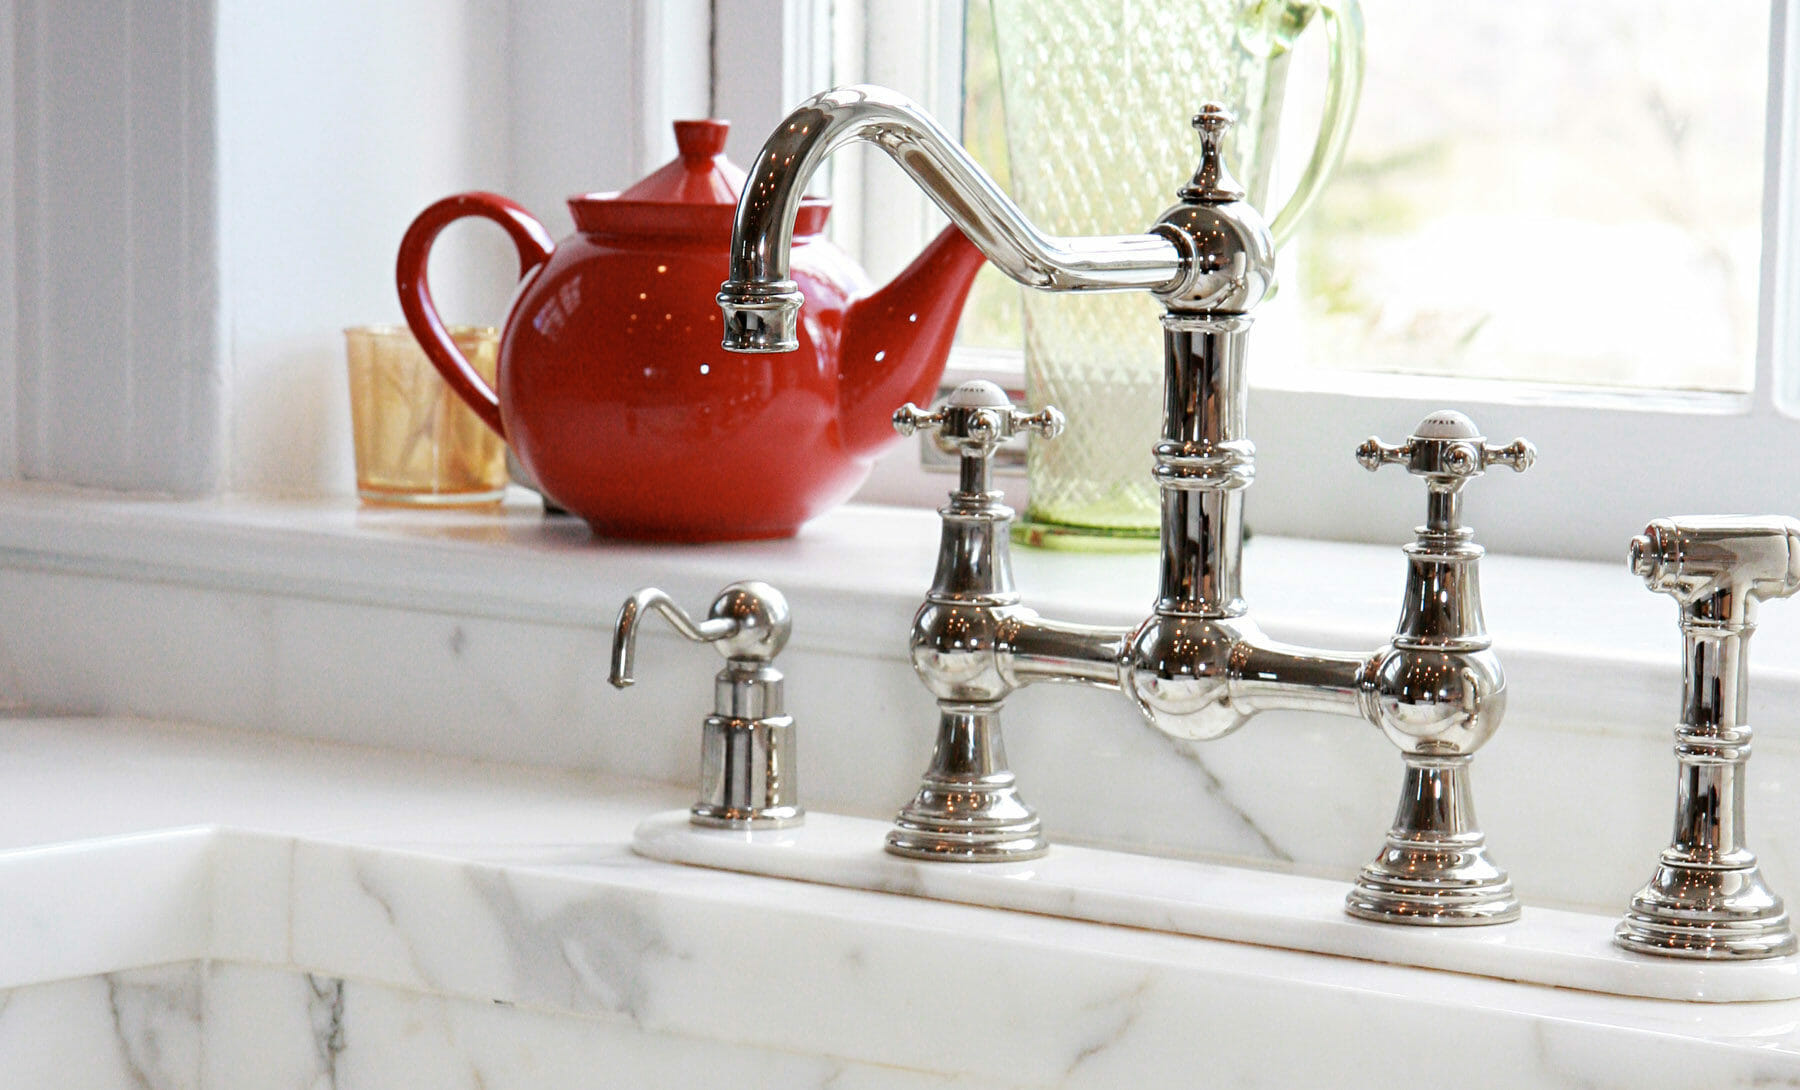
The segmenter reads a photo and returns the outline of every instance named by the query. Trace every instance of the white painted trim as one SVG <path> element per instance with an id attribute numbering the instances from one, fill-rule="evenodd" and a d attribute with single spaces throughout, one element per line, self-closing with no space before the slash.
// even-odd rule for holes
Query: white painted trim
<path id="1" fill-rule="evenodd" d="M 913 0 L 842 0 L 834 6 L 831 84 L 871 83 L 891 87 L 914 99 L 953 133 L 961 129 L 963 11 L 961 2 L 918 3 Z M 841 150 L 829 160 L 829 193 L 836 204 L 831 227 L 831 239 L 858 258 L 875 278 L 882 281 L 905 266 L 948 221 L 927 195 L 882 152 L 860 143 Z"/>
<path id="2" fill-rule="evenodd" d="M 712 47 L 713 77 L 711 97 L 713 115 L 733 122 L 727 152 L 739 164 L 751 164 L 765 139 L 794 106 L 829 85 L 830 0 L 714 0 Z"/>
<path id="3" fill-rule="evenodd" d="M 1770 346 L 1759 358 L 1759 368 L 1766 367 L 1772 374 L 1758 373 L 1759 387 L 1774 391 L 1775 405 L 1790 416 L 1799 415 L 1800 397 L 1800 131 L 1800 22 L 1800 5 L 1793 0 L 1776 0 L 1771 6 L 1770 94 L 1767 116 L 1764 221 L 1764 237 L 1776 240 L 1776 246 L 1764 248 L 1762 282 L 1773 287 L 1764 292 L 1759 320 L 1759 344 Z"/>
<path id="4" fill-rule="evenodd" d="M 1398 441 L 1419 416 L 1448 404 L 1467 410 L 1496 442 L 1521 434 L 1535 441 L 1542 455 L 1533 470 L 1516 481 L 1504 471 L 1470 487 L 1470 518 L 1484 544 L 1499 551 L 1612 560 L 1622 555 L 1631 536 L 1653 517 L 1686 513 L 1800 513 L 1795 467 L 1800 465 L 1800 425 L 1783 407 L 1800 376 L 1800 169 L 1797 165 L 1800 28 L 1793 0 L 1772 3 L 1764 210 L 1765 238 L 1755 394 L 1742 398 L 1656 394 L 1635 397 L 1642 410 L 1619 411 L 1629 391 L 1594 397 L 1541 390 L 1409 378 L 1376 394 L 1257 389 L 1252 398 L 1251 433 L 1259 449 L 1258 478 L 1248 501 L 1247 520 L 1260 531 L 1368 541 L 1418 519 L 1423 507 L 1418 487 L 1399 473 L 1370 479 L 1351 457 L 1355 445 L 1371 431 Z"/>
<path id="5" fill-rule="evenodd" d="M 638 131 L 633 151 L 634 177 L 644 175 L 677 154 L 670 123 L 675 120 L 711 117 L 711 54 L 712 12 L 709 0 L 631 0 L 633 29 L 632 58 L 637 97 L 634 106 Z M 567 73 L 571 78 L 581 78 L 579 73 Z"/>
<path id="6" fill-rule="evenodd" d="M 16 202 L 18 161 L 15 150 L 17 100 L 15 84 L 17 0 L 0 0 L 0 479 L 12 479 L 18 476 L 17 403 L 20 343 L 17 280 L 17 223 Z"/>
<path id="7" fill-rule="evenodd" d="M 160 214 L 170 202 L 158 191 L 158 214 L 135 220 L 134 259 L 121 264 L 112 288 L 157 327 L 122 330 L 104 344 L 77 339 L 47 290 L 52 262 L 72 262 L 66 243 L 105 230 L 100 173 L 72 160 L 51 171 L 48 135 L 67 103 L 52 95 L 45 19 L 79 30 L 80 8 L 41 0 L 5 0 L 8 66 L 5 216 L 12 215 L 1 313 L 15 342 L 0 365 L 0 472 L 176 493 L 211 492 L 226 471 L 222 444 L 234 412 L 227 317 L 213 188 L 228 152 L 214 146 L 213 3 L 183 0 L 179 25 L 145 23 L 118 65 L 141 74 L 180 72 L 128 105 L 176 134 L 167 144 L 144 140 L 117 155 L 149 154 L 178 191 L 179 220 Z M 1503 550 L 1609 558 L 1648 517 L 1678 510 L 1793 510 L 1788 466 L 1800 463 L 1800 431 L 1780 408 L 1775 363 L 1800 360 L 1800 321 L 1795 320 L 1800 236 L 1796 181 L 1794 40 L 1800 31 L 1793 0 L 1773 3 L 1771 65 L 1788 77 L 1771 91 L 1766 223 L 1782 244 L 1767 255 L 1756 396 L 1739 408 L 1710 400 L 1699 414 L 1656 409 L 1625 413 L 1523 403 L 1530 390 L 1499 398 L 1486 390 L 1409 380 L 1400 395 L 1257 391 L 1251 429 L 1263 455 L 1250 501 L 1251 524 L 1263 532 L 1377 540 L 1417 520 L 1417 496 L 1406 480 L 1364 477 L 1347 453 L 1369 431 L 1397 437 L 1421 414 L 1447 400 L 1466 405 L 1497 439 L 1524 432 L 1538 442 L 1544 457 L 1527 478 L 1485 481 L 1472 495 L 1471 514 L 1486 541 Z M 508 7 L 508 190 L 550 220 L 573 188 L 628 183 L 666 157 L 667 121 L 679 113 L 734 111 L 734 155 L 746 161 L 793 102 L 824 85 L 826 0 L 564 0 Z M 902 28 L 915 28 L 909 52 L 931 81 L 943 82 L 955 20 L 889 0 L 838 6 L 884 44 L 852 78 L 889 78 Z M 621 15 L 629 21 L 633 76 L 619 94 L 566 101 L 567 88 L 593 92 L 592 60 L 601 41 L 616 41 Z M 568 48 L 551 64 L 518 31 L 534 12 Z M 891 258 L 908 256 L 922 231 L 894 230 Z M 874 189 L 879 174 L 868 185 L 843 185 L 845 205 Z M 553 76 L 566 100 L 544 97 Z M 917 491 L 936 496 L 942 485 L 934 478 Z M 175 252 L 173 277 L 160 261 Z M 927 103 L 950 119 L 954 107 Z"/>

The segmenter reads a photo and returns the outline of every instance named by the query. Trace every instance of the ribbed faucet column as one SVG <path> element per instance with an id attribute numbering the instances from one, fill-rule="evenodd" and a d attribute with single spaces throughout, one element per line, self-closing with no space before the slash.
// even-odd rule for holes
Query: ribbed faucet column
<path id="1" fill-rule="evenodd" d="M 1758 958 L 1792 953 L 1797 946 L 1782 901 L 1767 888 L 1745 834 L 1745 782 L 1753 732 L 1746 721 L 1747 644 L 1754 627 L 1748 620 L 1748 601 L 1725 593 L 1716 597 L 1738 607 L 1708 615 L 1692 606 L 1683 615 L 1684 663 L 1682 718 L 1674 733 L 1679 772 L 1675 824 L 1671 845 L 1662 851 L 1654 877 L 1635 897 L 1614 937 L 1622 946 L 1644 952 L 1700 958 Z"/>
<path id="2" fill-rule="evenodd" d="M 1706 866 L 1741 866 L 1752 861 L 1744 837 L 1744 776 L 1752 732 L 1746 718 L 1747 644 L 1754 626 L 1719 623 L 1716 627 L 1695 621 L 1684 624 L 1684 685 L 1682 719 L 1675 732 L 1681 771 L 1678 789 L 1677 825 L 1670 851 L 1685 862 Z"/>
<path id="3" fill-rule="evenodd" d="M 1163 436 L 1154 449 L 1162 507 L 1161 577 L 1157 613 L 1223 618 L 1242 615 L 1246 608 L 1241 595 L 1242 493 L 1254 477 L 1254 446 L 1244 435 L 1246 430 L 1245 339 L 1252 320 L 1246 316 L 1165 313 L 1165 394 Z"/>

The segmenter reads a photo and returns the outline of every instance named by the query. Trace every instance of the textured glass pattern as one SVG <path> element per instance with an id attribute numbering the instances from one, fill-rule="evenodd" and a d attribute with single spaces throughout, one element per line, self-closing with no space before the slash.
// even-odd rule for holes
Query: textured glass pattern
<path id="1" fill-rule="evenodd" d="M 992 0 L 1013 194 L 1034 223 L 1057 235 L 1125 234 L 1144 230 L 1169 206 L 1198 161 L 1198 141 L 1189 123 L 1203 101 L 1224 100 L 1240 115 L 1229 162 L 1253 194 L 1261 188 L 1267 170 L 1245 160 L 1261 127 L 1256 118 L 1271 65 L 1251 52 L 1257 37 L 1238 29 L 1268 6 L 1228 0 L 1108 0 Z M 1073 295 L 1024 292 L 1027 392 L 1033 408 L 1054 403 L 1068 415 L 1068 429 L 1057 441 L 1032 443 L 1030 458 L 1031 501 L 1026 521 L 1155 534 L 1158 518 L 1150 448 L 1159 432 L 1162 367 L 1160 307 L 1148 294 Z"/>

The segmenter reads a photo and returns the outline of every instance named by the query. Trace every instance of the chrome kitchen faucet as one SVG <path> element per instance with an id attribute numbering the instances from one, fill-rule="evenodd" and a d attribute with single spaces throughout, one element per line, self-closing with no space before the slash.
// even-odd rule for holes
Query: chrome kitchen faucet
<path id="1" fill-rule="evenodd" d="M 1048 849 L 1036 813 L 1021 799 L 1004 755 L 999 713 L 1010 692 L 1037 681 L 1062 681 L 1124 691 L 1151 725 L 1177 740 L 1218 739 L 1266 709 L 1297 709 L 1361 717 L 1401 749 L 1406 776 L 1397 815 L 1380 854 L 1363 869 L 1346 901 L 1352 915 L 1383 921 L 1440 925 L 1502 923 L 1520 911 L 1508 877 L 1490 859 L 1472 807 L 1470 757 L 1498 728 L 1505 702 L 1505 678 L 1483 627 L 1476 565 L 1483 551 L 1460 521 L 1461 488 L 1492 464 L 1526 470 L 1535 454 L 1527 441 L 1491 447 L 1467 416 L 1433 413 L 1398 447 L 1367 441 L 1355 454 L 1371 470 L 1396 462 L 1426 481 L 1427 518 L 1407 552 L 1408 575 L 1397 632 L 1369 653 L 1320 650 L 1273 642 L 1252 622 L 1240 590 L 1243 493 L 1254 477 L 1254 447 L 1246 436 L 1246 339 L 1254 310 L 1273 284 L 1274 249 L 1267 225 L 1223 164 L 1219 145 L 1233 117 L 1211 103 L 1193 120 L 1201 141 L 1201 164 L 1172 207 L 1144 234 L 1088 238 L 1045 237 L 931 118 L 900 94 L 863 85 L 817 95 L 788 115 L 758 155 L 738 206 L 727 279 L 720 291 L 726 349 L 749 352 L 792 351 L 801 297 L 787 273 L 794 215 L 809 177 L 832 150 L 859 138 L 884 148 L 1000 270 L 1022 284 L 1047 291 L 1148 290 L 1165 304 L 1164 429 L 1153 450 L 1162 507 L 1159 592 L 1151 616 L 1134 628 L 1080 625 L 1045 619 L 1023 604 L 1011 574 L 1008 533 L 1012 512 L 990 486 L 987 462 L 998 442 L 1025 429 L 1052 438 L 1062 425 L 1058 412 L 1021 413 L 990 383 L 965 384 L 936 412 L 903 406 L 894 417 L 902 433 L 933 428 L 959 451 L 961 477 L 945 508 L 936 576 L 911 628 L 911 662 L 941 708 L 937 745 L 920 790 L 887 836 L 888 850 L 908 857 L 970 861 L 1029 859 Z"/>

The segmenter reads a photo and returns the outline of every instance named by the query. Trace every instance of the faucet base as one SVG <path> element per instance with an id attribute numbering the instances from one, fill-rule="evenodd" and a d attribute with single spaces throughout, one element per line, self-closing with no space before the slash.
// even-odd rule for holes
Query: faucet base
<path id="1" fill-rule="evenodd" d="M 1436 757 L 1408 754 L 1402 797 L 1382 853 L 1363 868 L 1345 902 L 1348 914 L 1377 922 L 1441 926 L 1466 926 L 1511 922 L 1519 917 L 1520 907 L 1506 872 L 1488 858 L 1485 838 L 1475 821 L 1467 756 Z"/>
<path id="2" fill-rule="evenodd" d="M 1006 763 L 999 722 L 999 704 L 940 703 L 940 727 L 932 762 L 914 799 L 901 811 L 886 838 L 886 851 L 904 857 L 941 861 L 992 862 L 1038 858 L 1049 850 L 1035 811 L 1018 796 L 1014 776 Z"/>
<path id="3" fill-rule="evenodd" d="M 921 820 L 910 806 L 896 821 L 886 838 L 885 848 L 890 854 L 921 860 L 959 862 L 998 862 L 1036 859 L 1048 852 L 1048 843 L 1042 835 L 1038 819 L 1026 806 L 1027 820 L 979 826 L 965 820 L 959 823 Z"/>
<path id="4" fill-rule="evenodd" d="M 1717 960 L 1745 960 L 1777 957 L 1795 953 L 1799 948 L 1782 901 L 1768 889 L 1758 867 L 1708 867 L 1665 859 L 1650 882 L 1635 895 L 1613 938 L 1616 944 L 1628 950 L 1663 956 Z"/>
<path id="5" fill-rule="evenodd" d="M 1512 922 L 1520 916 L 1520 907 L 1507 874 L 1487 857 L 1485 844 L 1450 848 L 1440 845 L 1398 843 L 1391 838 L 1380 857 L 1363 868 L 1345 902 L 1346 911 L 1352 916 L 1377 922 L 1441 926 L 1469 926 Z"/>
<path id="6" fill-rule="evenodd" d="M 1034 859 L 1046 854 L 1048 846 L 1035 811 L 1019 798 L 1010 772 L 984 778 L 982 782 L 946 782 L 928 777 L 913 801 L 900 812 L 886 838 L 885 847 L 889 853 L 915 859 L 974 862 Z"/>

